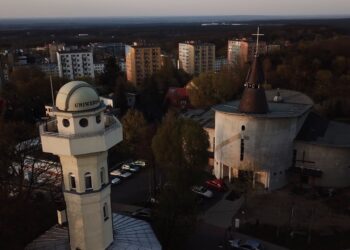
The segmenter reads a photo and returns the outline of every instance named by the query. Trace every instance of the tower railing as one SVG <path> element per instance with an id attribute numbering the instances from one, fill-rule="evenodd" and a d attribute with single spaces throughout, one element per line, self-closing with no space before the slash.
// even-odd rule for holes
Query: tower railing
<path id="1" fill-rule="evenodd" d="M 105 118 L 104 125 L 105 123 L 104 130 L 93 132 L 77 134 L 66 134 L 60 133 L 58 132 L 57 119 L 53 119 L 45 123 L 40 125 L 40 135 L 44 135 L 58 137 L 69 138 L 73 139 L 74 138 L 81 138 L 93 136 L 98 135 L 103 135 L 113 129 L 121 127 L 120 123 L 114 116 L 110 115 L 105 115 Z"/>

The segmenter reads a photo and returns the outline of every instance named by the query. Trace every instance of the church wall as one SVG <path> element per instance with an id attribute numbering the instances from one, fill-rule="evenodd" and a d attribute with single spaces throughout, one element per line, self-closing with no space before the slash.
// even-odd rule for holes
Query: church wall
<path id="1" fill-rule="evenodd" d="M 236 169 L 258 172 L 263 172 L 267 174 L 261 174 L 266 181 L 265 186 L 272 190 L 283 186 L 287 183 L 285 172 L 292 164 L 293 150 L 293 142 L 298 130 L 298 118 L 293 117 L 289 118 L 256 118 L 252 116 L 244 115 L 228 114 L 220 112 L 216 112 L 215 117 L 215 168 L 214 172 L 217 177 L 224 177 L 220 166 L 226 165 Z M 244 145 L 244 149 L 243 160 L 241 160 L 241 139 L 243 139 Z M 244 130 L 241 129 L 244 125 Z"/>
<path id="2" fill-rule="evenodd" d="M 317 186 L 332 187 L 345 187 L 350 186 L 350 147 L 335 147 L 326 145 L 314 144 L 309 143 L 300 141 L 295 141 L 295 148 L 297 151 L 296 160 L 297 158 L 296 166 L 299 167 L 303 166 L 309 168 L 320 169 L 323 173 L 322 177 L 318 178 L 314 178 L 313 184 Z"/>

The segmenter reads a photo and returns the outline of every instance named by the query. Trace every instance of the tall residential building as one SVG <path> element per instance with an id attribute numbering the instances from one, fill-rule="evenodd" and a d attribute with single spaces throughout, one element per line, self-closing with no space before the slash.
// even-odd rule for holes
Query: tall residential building
<path id="1" fill-rule="evenodd" d="M 126 66 L 126 70 L 127 80 L 133 83 L 134 85 L 139 86 L 143 82 L 145 78 L 149 77 L 156 72 L 160 70 L 161 66 L 161 51 L 160 47 L 157 47 L 149 45 L 135 43 L 132 45 L 127 45 L 125 48 Z"/>
<path id="2" fill-rule="evenodd" d="M 54 43 L 49 44 L 49 52 L 50 62 L 53 63 L 57 63 L 57 57 L 56 53 L 59 51 L 64 50 L 64 48 L 65 44 L 57 43 L 54 42 Z"/>
<path id="3" fill-rule="evenodd" d="M 256 48 L 256 44 L 254 40 L 249 40 L 242 38 L 244 39 L 240 39 L 230 40 L 228 42 L 228 54 L 227 58 L 229 64 L 234 65 L 239 64 L 237 65 L 242 65 L 253 60 L 255 53 Z M 260 41 L 258 46 L 259 46 L 258 50 L 260 55 L 265 55 L 267 52 L 267 46 L 266 42 L 262 41 Z"/>
<path id="4" fill-rule="evenodd" d="M 205 43 L 192 41 L 188 41 L 183 43 L 179 43 L 179 63 L 178 67 L 188 73 L 188 74 L 197 75 L 203 72 L 210 71 L 214 71 L 215 65 L 215 45 L 210 43 Z"/>
<path id="5" fill-rule="evenodd" d="M 71 80 L 82 77 L 88 77 L 93 78 L 95 77 L 94 72 L 93 54 L 89 51 L 58 51 L 57 54 L 57 58 L 59 77 L 63 77 Z"/>

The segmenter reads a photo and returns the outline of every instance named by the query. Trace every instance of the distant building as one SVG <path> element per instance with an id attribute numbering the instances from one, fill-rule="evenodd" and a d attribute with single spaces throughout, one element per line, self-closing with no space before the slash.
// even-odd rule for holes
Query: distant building
<path id="1" fill-rule="evenodd" d="M 61 43 L 52 43 L 50 44 L 49 45 L 49 52 L 50 62 L 53 63 L 57 63 L 57 57 L 56 53 L 59 51 L 64 50 L 64 47 L 65 45 Z"/>
<path id="2" fill-rule="evenodd" d="M 47 75 L 50 76 L 48 75 L 54 76 L 58 76 L 59 74 L 58 65 L 56 64 L 51 63 L 47 64 L 41 64 L 37 65 L 39 69 Z"/>
<path id="3" fill-rule="evenodd" d="M 215 72 L 219 72 L 226 66 L 228 62 L 226 57 L 219 57 L 221 58 L 216 58 L 215 63 Z"/>
<path id="4" fill-rule="evenodd" d="M 228 52 L 227 59 L 229 64 L 234 65 L 244 65 L 244 64 L 253 60 L 256 48 L 256 46 L 255 41 L 251 40 L 243 39 L 235 39 L 233 40 L 229 40 L 228 43 Z M 266 42 L 262 41 L 260 41 L 258 51 L 259 49 L 259 55 L 265 55 L 267 52 L 267 46 Z"/>
<path id="5" fill-rule="evenodd" d="M 95 78 L 94 69 L 93 57 L 92 52 L 88 51 L 58 51 L 57 54 L 57 58 L 59 77 L 63 77 L 71 80 L 82 77 L 86 77 Z"/>
<path id="6" fill-rule="evenodd" d="M 105 60 L 109 58 L 109 57 L 120 58 L 124 58 L 125 56 L 125 44 L 123 43 L 93 43 L 91 45 L 95 59 L 100 60 Z"/>
<path id="7" fill-rule="evenodd" d="M 214 71 L 215 63 L 215 45 L 210 43 L 205 43 L 192 41 L 188 41 L 183 43 L 179 43 L 179 63 L 178 67 L 188 73 L 188 74 L 197 75 L 204 72 L 210 71 Z"/>
<path id="8" fill-rule="evenodd" d="M 135 43 L 132 45 L 127 45 L 125 48 L 126 66 L 126 70 L 127 80 L 134 84 L 134 85 L 139 86 L 143 82 L 145 78 L 149 77 L 156 72 L 160 70 L 161 66 L 161 51 L 160 47 L 149 45 Z"/>
<path id="9" fill-rule="evenodd" d="M 103 74 L 104 73 L 105 65 L 104 63 L 95 63 L 94 65 L 94 69 L 95 75 L 99 74 Z"/>
<path id="10" fill-rule="evenodd" d="M 186 88 L 180 88 L 172 87 L 170 88 L 169 88 L 167 93 L 165 97 L 165 101 L 168 106 L 177 109 L 182 110 L 186 110 L 189 108 L 191 108 L 191 106 L 188 93 Z"/>

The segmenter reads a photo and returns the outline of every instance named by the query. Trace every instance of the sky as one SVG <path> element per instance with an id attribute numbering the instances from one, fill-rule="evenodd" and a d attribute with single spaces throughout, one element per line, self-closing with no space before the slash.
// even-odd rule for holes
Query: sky
<path id="1" fill-rule="evenodd" d="M 138 16 L 191 16 L 214 15 L 350 15 L 350 0 L 0 0 L 1 5 L 0 12 L 0 18 L 50 17 L 115 17 Z"/>

